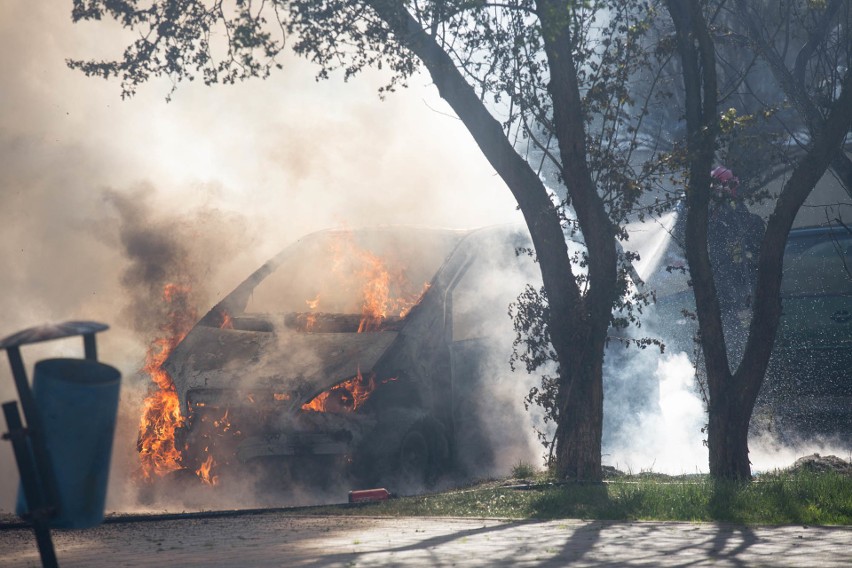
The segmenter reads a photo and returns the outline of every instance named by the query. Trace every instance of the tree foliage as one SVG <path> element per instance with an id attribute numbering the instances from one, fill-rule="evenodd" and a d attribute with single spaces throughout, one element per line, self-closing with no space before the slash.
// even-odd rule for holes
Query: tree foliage
<path id="1" fill-rule="evenodd" d="M 748 479 L 751 475 L 747 439 L 749 422 L 767 367 L 781 315 L 780 287 L 784 245 L 796 214 L 830 164 L 842 150 L 843 142 L 852 126 L 852 74 L 846 66 L 841 86 L 828 106 L 828 113 L 805 146 L 803 156 L 796 161 L 776 200 L 760 244 L 754 299 L 748 336 L 741 361 L 729 359 L 718 294 L 707 246 L 711 189 L 709 172 L 713 166 L 722 127 L 718 116 L 719 96 L 716 50 L 711 25 L 713 15 L 726 6 L 724 1 L 703 6 L 696 0 L 685 2 L 667 0 L 676 31 L 678 55 L 683 68 L 687 132 L 686 137 L 688 182 L 686 192 L 687 214 L 685 245 L 695 297 L 701 345 L 704 352 L 708 391 L 710 470 L 715 477 Z M 788 20 L 787 27 L 795 24 Z"/>
<path id="2" fill-rule="evenodd" d="M 647 200 L 647 190 L 686 183 L 687 220 L 686 245 L 708 371 L 711 421 L 711 471 L 721 476 L 742 477 L 748 466 L 739 439 L 744 415 L 746 427 L 778 324 L 781 253 L 794 214 L 828 162 L 843 168 L 837 148 L 848 129 L 846 106 L 849 96 L 849 8 L 842 0 L 785 0 L 761 22 L 756 20 L 755 4 L 734 0 L 572 0 L 505 0 L 499 3 L 469 0 L 73 0 L 73 21 L 112 18 L 138 34 L 117 60 L 67 62 L 88 75 L 119 79 L 125 98 L 153 77 L 166 77 L 174 86 L 198 79 L 209 85 L 266 77 L 282 66 L 285 47 L 316 64 L 318 80 L 339 72 L 347 80 L 370 68 L 386 72 L 382 97 L 403 86 L 416 72 L 426 72 L 512 193 L 524 217 L 542 275 L 542 289 L 527 288 L 515 307 L 517 360 L 533 371 L 554 360 L 557 367 L 528 398 L 544 407 L 557 426 L 552 452 L 559 476 L 594 480 L 601 476 L 602 365 L 608 330 L 635 323 L 645 296 L 629 297 L 632 255 L 620 246 L 628 237 L 624 224 L 632 216 L 640 218 L 666 210 L 678 196 Z M 730 371 L 707 244 L 710 169 L 718 157 L 741 158 L 756 188 L 788 168 L 790 145 L 783 145 L 782 130 L 794 135 L 800 150 L 762 242 L 757 296 L 746 353 L 735 373 Z M 786 97 L 768 99 L 763 80 L 770 75 L 779 82 Z M 736 436 L 718 425 L 728 419 L 736 422 Z M 806 126 L 808 137 L 798 136 L 797 122 Z"/>
<path id="3" fill-rule="evenodd" d="M 284 46 L 317 64 L 319 79 L 340 71 L 347 80 L 368 68 L 383 69 L 388 77 L 382 96 L 405 84 L 416 70 L 425 70 L 514 195 L 526 221 L 542 274 L 543 288 L 532 300 L 539 308 L 528 325 L 520 323 L 528 337 L 547 338 L 546 358 L 531 351 L 530 369 L 550 357 L 559 363 L 551 405 L 556 423 L 556 466 L 561 475 L 584 478 L 600 478 L 601 379 L 603 351 L 611 322 L 624 327 L 633 317 L 624 298 L 628 281 L 625 255 L 617 241 L 627 238 L 622 226 L 630 209 L 638 203 L 652 170 L 634 167 L 630 154 L 637 148 L 645 102 L 632 100 L 630 80 L 647 61 L 641 40 L 655 11 L 649 1 L 590 0 L 571 2 L 519 0 L 491 3 L 474 0 L 296 0 L 246 1 L 153 0 L 143 4 L 134 0 L 74 0 L 74 21 L 112 18 L 139 34 L 116 61 L 69 61 L 70 66 L 92 76 L 120 79 L 124 97 L 153 77 L 168 77 L 175 88 L 181 81 L 200 79 L 209 85 L 267 76 L 281 64 Z M 583 242 L 581 251 L 569 253 L 565 234 Z M 615 306 L 628 310 L 626 316 L 613 317 Z"/>

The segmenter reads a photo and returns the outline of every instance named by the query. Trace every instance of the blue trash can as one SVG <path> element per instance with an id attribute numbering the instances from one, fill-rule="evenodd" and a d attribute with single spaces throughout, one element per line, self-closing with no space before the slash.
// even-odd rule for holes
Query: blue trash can
<path id="1" fill-rule="evenodd" d="M 93 360 L 83 359 L 57 358 L 36 362 L 33 384 L 33 395 L 40 414 L 45 443 L 57 482 L 58 502 L 58 515 L 50 521 L 50 526 L 57 528 L 85 528 L 97 525 L 103 521 L 111 454 L 119 399 L 120 372 L 113 367 Z M 17 511 L 20 516 L 27 510 L 23 491 L 19 490 Z"/>

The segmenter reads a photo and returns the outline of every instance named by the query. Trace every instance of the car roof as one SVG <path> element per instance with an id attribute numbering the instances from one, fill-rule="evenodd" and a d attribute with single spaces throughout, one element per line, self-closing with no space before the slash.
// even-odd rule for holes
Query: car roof
<path id="1" fill-rule="evenodd" d="M 820 226 L 812 226 L 796 228 L 790 230 L 788 238 L 792 239 L 805 238 L 830 234 L 841 235 L 839 236 L 846 235 L 852 237 L 852 232 L 843 227 L 839 227 L 836 225 L 824 225 Z"/>

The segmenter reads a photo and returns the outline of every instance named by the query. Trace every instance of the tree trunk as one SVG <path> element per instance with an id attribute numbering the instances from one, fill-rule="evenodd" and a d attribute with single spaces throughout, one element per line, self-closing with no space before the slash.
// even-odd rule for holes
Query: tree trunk
<path id="1" fill-rule="evenodd" d="M 747 438 L 752 405 L 745 409 L 738 402 L 733 389 L 719 389 L 714 400 L 710 402 L 708 430 L 708 439 L 710 474 L 717 479 L 732 479 L 749 480 L 751 475 Z M 732 376 L 729 372 L 723 381 L 729 385 L 732 381 Z"/>
<path id="2" fill-rule="evenodd" d="M 687 124 L 688 180 L 686 195 L 687 213 L 685 249 L 694 295 L 707 376 L 709 421 L 708 428 L 708 442 L 711 474 L 718 477 L 727 477 L 733 471 L 733 478 L 742 466 L 743 447 L 735 451 L 727 446 L 730 441 L 739 439 L 740 420 L 733 420 L 738 416 L 730 393 L 732 378 L 725 343 L 719 302 L 708 251 L 708 222 L 710 191 L 710 177 L 718 129 L 717 104 L 717 91 L 714 47 L 697 0 L 667 0 L 667 7 L 676 28 L 677 46 L 682 64 L 685 93 L 685 111 Z M 746 470 L 750 472 L 746 445 L 744 454 Z"/>
<path id="3" fill-rule="evenodd" d="M 537 4 L 537 13 L 542 25 L 542 36 L 550 74 L 548 89 L 553 100 L 554 132 L 558 141 L 563 171 L 562 175 L 586 245 L 588 276 L 588 288 L 579 303 L 551 302 L 550 336 L 559 359 L 560 373 L 556 458 L 556 473 L 559 478 L 599 481 L 602 477 L 601 450 L 603 405 L 602 375 L 604 347 L 614 304 L 618 295 L 617 280 L 618 276 L 615 231 L 589 171 L 583 103 L 578 82 L 568 15 L 564 3 L 551 0 L 540 0 Z"/>
<path id="4" fill-rule="evenodd" d="M 556 432 L 555 466 L 557 478 L 577 480 L 600 480 L 602 476 L 601 452 L 603 403 L 602 369 L 603 357 L 603 342 L 588 342 L 579 346 L 565 346 L 565 350 L 574 352 L 573 360 L 580 364 L 569 364 L 570 368 L 564 373 L 560 368 L 560 375 L 568 378 L 560 382 L 558 397 L 559 401 L 560 417 Z M 586 360 L 587 364 L 579 363 Z"/>
<path id="5" fill-rule="evenodd" d="M 417 56 L 429 72 L 442 98 L 448 102 L 469 131 L 485 156 L 513 193 L 530 232 L 552 317 L 547 326 L 559 361 L 559 412 L 557 418 L 557 471 L 572 478 L 596 480 L 601 479 L 602 367 L 604 342 L 617 292 L 617 256 L 612 225 L 589 174 L 586 162 L 585 133 L 575 69 L 570 56 L 570 43 L 563 34 L 548 50 L 549 56 L 558 58 L 558 64 L 551 67 L 556 77 L 551 81 L 557 137 L 565 166 L 564 178 L 571 181 L 568 188 L 588 250 L 588 292 L 582 294 L 573 270 L 558 210 L 537 174 L 516 151 L 504 134 L 501 125 L 488 111 L 447 54 L 416 22 L 402 4 L 391 0 L 370 0 L 370 5 L 390 26 L 398 40 Z"/>
<path id="6" fill-rule="evenodd" d="M 714 49 L 698 1 L 667 0 L 668 7 L 676 28 L 678 47 L 684 70 L 689 161 L 689 184 L 687 190 L 687 220 L 686 251 L 693 283 L 702 347 L 705 353 L 709 398 L 708 442 L 711 474 L 716 479 L 750 479 L 747 441 L 749 421 L 770 357 L 781 315 L 780 286 L 785 242 L 797 212 L 839 151 L 852 123 L 852 75 L 847 71 L 840 96 L 833 104 L 827 119 L 818 129 L 808 152 L 796 165 L 778 197 L 760 246 L 753 313 L 745 350 L 736 372 L 732 373 L 729 367 L 712 269 L 707 256 L 707 197 L 709 193 L 709 174 L 718 124 Z"/>

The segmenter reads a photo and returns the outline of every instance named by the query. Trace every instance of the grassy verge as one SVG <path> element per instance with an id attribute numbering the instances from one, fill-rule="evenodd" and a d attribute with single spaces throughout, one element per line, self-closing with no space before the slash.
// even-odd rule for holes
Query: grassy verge
<path id="1" fill-rule="evenodd" d="M 462 516 L 522 519 L 551 519 L 566 518 L 624 520 L 722 521 L 750 524 L 852 525 L 852 478 L 831 472 L 765 475 L 753 483 L 714 482 L 705 476 L 667 480 L 627 477 L 602 484 L 579 484 L 557 485 L 543 483 L 525 490 L 503 487 L 493 482 L 438 494 L 399 498 L 362 507 L 319 509 L 320 513 L 390 516 Z"/>

